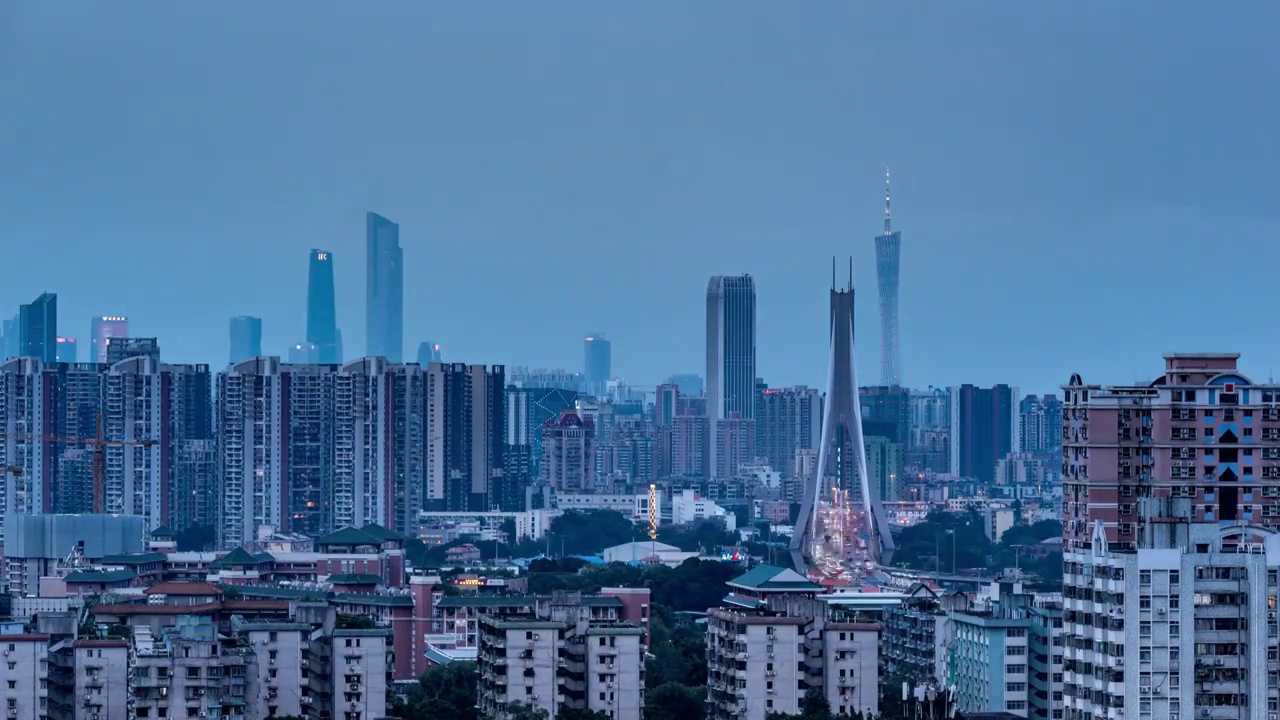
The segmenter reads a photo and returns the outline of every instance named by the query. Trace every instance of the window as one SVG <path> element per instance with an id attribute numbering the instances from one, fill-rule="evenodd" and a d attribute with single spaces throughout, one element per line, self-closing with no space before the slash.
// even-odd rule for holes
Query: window
<path id="1" fill-rule="evenodd" d="M 1006 656 L 1024 656 L 1026 653 L 1026 646 L 1020 645 L 1010 645 L 1006 647 Z"/>

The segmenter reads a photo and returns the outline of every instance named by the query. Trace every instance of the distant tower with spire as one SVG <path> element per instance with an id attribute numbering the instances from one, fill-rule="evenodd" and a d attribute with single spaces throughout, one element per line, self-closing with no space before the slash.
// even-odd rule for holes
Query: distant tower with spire
<path id="1" fill-rule="evenodd" d="M 880 384 L 887 387 L 902 386 L 900 366 L 899 285 L 900 274 L 901 232 L 893 232 L 891 224 L 890 179 L 889 169 L 886 167 L 885 204 L 883 234 L 875 238 L 876 265 L 878 285 L 881 328 L 881 365 Z"/>

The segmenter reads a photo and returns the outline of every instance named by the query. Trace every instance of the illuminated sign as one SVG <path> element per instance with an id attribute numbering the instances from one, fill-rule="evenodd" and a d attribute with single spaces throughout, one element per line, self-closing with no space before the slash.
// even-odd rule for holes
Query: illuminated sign
<path id="1" fill-rule="evenodd" d="M 453 585 L 466 588 L 497 587 L 502 587 L 506 585 L 506 580 L 503 578 L 495 578 L 491 579 L 480 577 L 458 577 L 453 580 Z"/>
<path id="2" fill-rule="evenodd" d="M 316 258 L 321 261 L 324 261 L 328 259 L 329 253 L 325 252 L 317 252 Z"/>

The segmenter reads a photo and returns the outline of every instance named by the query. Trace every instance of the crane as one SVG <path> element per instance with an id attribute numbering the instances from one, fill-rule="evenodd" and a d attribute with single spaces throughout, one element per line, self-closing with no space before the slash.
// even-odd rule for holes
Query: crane
<path id="1" fill-rule="evenodd" d="M 100 412 L 95 414 L 96 437 L 91 438 L 64 437 L 34 434 L 14 434 L 0 435 L 0 439 L 8 439 L 27 440 L 88 446 L 93 452 L 92 486 L 93 498 L 93 513 L 100 514 L 104 512 L 105 496 L 105 447 L 141 447 L 148 448 L 159 443 L 153 440 L 131 441 L 104 439 Z M 6 468 L 2 470 L 12 472 L 16 475 L 21 475 L 21 468 Z"/>

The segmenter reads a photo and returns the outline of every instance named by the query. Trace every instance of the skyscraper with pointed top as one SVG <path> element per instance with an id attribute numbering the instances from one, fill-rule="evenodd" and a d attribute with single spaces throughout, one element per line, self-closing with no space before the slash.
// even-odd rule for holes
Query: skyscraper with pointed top
<path id="1" fill-rule="evenodd" d="M 890 204 L 889 171 L 886 167 L 885 209 L 883 234 L 875 238 L 876 266 L 878 284 L 881 327 L 881 368 L 880 385 L 888 387 L 901 386 L 902 382 L 900 367 L 899 289 L 901 242 L 901 233 L 892 230 Z"/>

